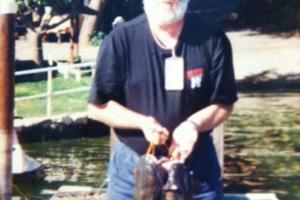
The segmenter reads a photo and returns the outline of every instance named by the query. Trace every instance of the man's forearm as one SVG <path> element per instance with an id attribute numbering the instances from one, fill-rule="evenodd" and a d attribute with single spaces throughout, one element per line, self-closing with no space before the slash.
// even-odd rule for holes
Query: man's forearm
<path id="1" fill-rule="evenodd" d="M 89 117 L 93 119 L 101 122 L 107 124 L 107 125 L 115 128 L 128 129 L 140 129 L 141 125 L 143 122 L 142 121 L 147 119 L 147 116 L 138 113 L 128 109 L 120 104 L 114 101 L 110 101 L 105 104 L 97 105 L 93 104 L 89 104 L 88 113 L 89 111 Z"/>
<path id="2" fill-rule="evenodd" d="M 227 106 L 219 104 L 213 104 L 203 109 L 198 111 L 190 116 L 188 119 L 183 122 L 174 130 L 173 135 L 173 141 L 169 149 L 169 151 L 173 158 L 179 159 L 180 162 L 184 162 L 191 153 L 196 143 L 200 133 L 210 130 L 217 126 L 227 119 L 230 114 L 232 110 L 232 106 Z"/>
<path id="3" fill-rule="evenodd" d="M 232 112 L 233 106 L 230 106 L 218 104 L 213 104 L 197 112 L 190 116 L 190 117 L 186 120 L 191 121 L 197 125 L 197 128 L 198 132 L 203 132 L 212 129 L 220 124 L 226 120 Z"/>
<path id="4" fill-rule="evenodd" d="M 169 131 L 157 121 L 154 117 L 150 116 L 146 116 L 131 110 L 114 101 L 110 101 L 105 104 L 98 105 L 92 104 L 89 105 L 89 117 L 95 120 L 99 121 L 108 125 L 114 128 L 125 129 L 136 129 L 142 131 L 147 141 L 154 144 L 164 144 L 169 136 Z"/>

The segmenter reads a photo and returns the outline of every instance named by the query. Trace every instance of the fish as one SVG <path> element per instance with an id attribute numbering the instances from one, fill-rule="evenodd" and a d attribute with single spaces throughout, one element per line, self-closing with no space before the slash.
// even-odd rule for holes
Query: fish
<path id="1" fill-rule="evenodd" d="M 176 196 L 176 200 L 191 200 L 194 187 L 193 179 L 191 171 L 189 171 L 185 165 L 181 163 L 176 163 L 172 165 L 171 172 L 173 173 L 169 173 L 169 178 L 171 174 L 174 177 L 172 178 L 174 181 L 173 185 L 176 185 L 177 189 L 175 190 Z"/>
<path id="2" fill-rule="evenodd" d="M 134 173 L 136 182 L 134 192 L 134 200 L 162 200 L 163 196 L 163 187 L 167 179 L 167 171 L 159 164 L 158 160 L 154 155 L 146 154 L 142 156 L 141 156 L 140 160 L 135 169 Z"/>
<path id="3" fill-rule="evenodd" d="M 157 159 L 154 155 L 150 154 L 144 154 L 140 159 L 135 169 L 134 173 L 136 181 L 134 192 L 134 200 L 191 200 L 193 195 L 196 191 L 198 187 L 194 175 L 193 171 L 183 164 L 178 161 L 174 160 L 164 157 Z"/>

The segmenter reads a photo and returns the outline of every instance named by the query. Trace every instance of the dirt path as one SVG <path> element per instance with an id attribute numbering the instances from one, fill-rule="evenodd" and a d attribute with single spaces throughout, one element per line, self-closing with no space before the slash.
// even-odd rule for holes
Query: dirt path
<path id="1" fill-rule="evenodd" d="M 59 60 L 68 60 L 70 56 L 70 44 L 66 42 L 60 43 L 52 43 L 47 42 L 43 43 L 44 56 L 46 60 L 50 59 Z M 33 47 L 25 40 L 18 40 L 16 43 L 16 59 L 21 60 L 28 60 L 32 59 L 32 55 Z M 98 52 L 98 47 L 94 46 L 81 46 L 79 50 L 80 57 L 84 60 L 95 60 L 96 57 Z"/>
<path id="2" fill-rule="evenodd" d="M 242 79 L 248 76 L 260 73 L 267 70 L 273 73 L 277 73 L 282 75 L 293 74 L 300 74 L 300 37 L 293 37 L 287 38 L 271 35 L 261 34 L 257 32 L 249 31 L 242 31 L 240 32 L 228 32 L 227 34 L 230 39 L 232 44 L 236 76 L 237 79 Z"/>

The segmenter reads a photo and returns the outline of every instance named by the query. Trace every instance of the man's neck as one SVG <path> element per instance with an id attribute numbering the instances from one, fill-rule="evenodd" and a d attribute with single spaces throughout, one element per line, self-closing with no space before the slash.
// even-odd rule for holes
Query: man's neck
<path id="1" fill-rule="evenodd" d="M 175 49 L 177 43 L 180 35 L 183 28 L 184 21 L 182 18 L 182 20 L 175 22 L 171 24 L 160 26 L 150 25 L 151 31 L 155 40 L 158 44 L 164 48 L 169 49 Z"/>

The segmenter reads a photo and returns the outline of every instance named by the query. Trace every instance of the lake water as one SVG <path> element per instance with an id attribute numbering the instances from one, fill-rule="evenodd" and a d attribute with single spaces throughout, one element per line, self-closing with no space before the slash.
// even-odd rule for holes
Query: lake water
<path id="1" fill-rule="evenodd" d="M 300 199 L 300 94 L 293 93 L 289 94 L 282 93 L 264 94 L 241 94 L 238 102 L 232 115 L 225 125 L 225 161 L 224 180 L 225 192 L 237 193 L 254 192 L 275 192 L 281 200 L 296 200 Z M 14 186 L 14 194 L 20 194 L 21 193 L 29 199 L 49 199 L 58 188 L 62 185 L 82 185 L 96 187 L 100 187 L 104 180 L 109 154 L 108 137 L 101 138 L 77 139 L 75 140 L 55 141 L 22 145 L 29 155 L 35 158 L 45 166 L 46 177 L 42 182 L 34 183 L 18 184 Z"/>
<path id="2" fill-rule="evenodd" d="M 42 200 L 49 199 L 58 188 L 63 185 L 74 185 L 91 186 L 97 188 L 104 182 L 106 168 L 109 156 L 109 152 L 108 137 L 103 137 L 101 138 L 89 138 L 58 141 L 53 141 L 41 143 L 37 143 L 22 145 L 26 152 L 44 165 L 45 169 L 45 177 L 43 181 L 28 183 L 17 183 L 14 187 L 14 194 L 20 196 L 21 193 L 30 200 Z"/>
<path id="3" fill-rule="evenodd" d="M 296 200 L 300 199 L 300 94 L 270 93 L 272 94 L 246 94 L 240 95 L 240 101 L 236 104 L 234 113 L 226 124 L 225 145 L 225 182 L 227 187 L 224 191 L 231 192 L 274 192 L 282 200 Z"/>

